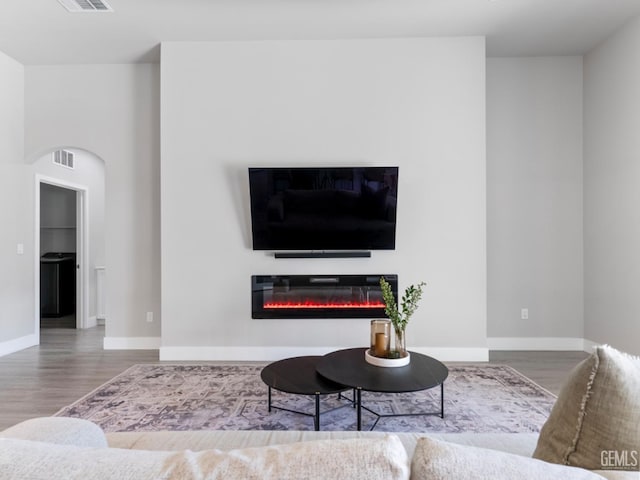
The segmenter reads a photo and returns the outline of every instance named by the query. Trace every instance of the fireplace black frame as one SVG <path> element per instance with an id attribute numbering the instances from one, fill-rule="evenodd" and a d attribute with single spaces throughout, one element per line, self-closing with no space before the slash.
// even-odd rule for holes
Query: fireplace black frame
<path id="1" fill-rule="evenodd" d="M 366 274 L 362 275 L 255 275 L 251 277 L 252 319 L 315 319 L 386 318 L 379 282 L 381 275 L 388 281 L 397 300 L 398 275 L 393 274 Z M 315 295 L 316 299 L 311 301 L 301 300 L 306 295 Z M 271 301 L 275 297 L 277 301 Z"/>

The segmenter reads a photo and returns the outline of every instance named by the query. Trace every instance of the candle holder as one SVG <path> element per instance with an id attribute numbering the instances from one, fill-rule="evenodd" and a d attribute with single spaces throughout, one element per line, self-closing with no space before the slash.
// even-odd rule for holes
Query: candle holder
<path id="1" fill-rule="evenodd" d="M 365 358 L 366 362 L 372 365 L 382 367 L 401 367 L 409 364 L 410 360 L 410 353 L 405 351 L 405 355 L 401 355 L 397 352 L 392 352 L 390 347 L 391 325 L 391 321 L 387 319 L 376 319 L 371 321 L 371 333 L 370 348 L 365 351 Z"/>
<path id="2" fill-rule="evenodd" d="M 386 358 L 389 356 L 390 348 L 391 322 L 387 319 L 375 319 L 371 321 L 371 332 L 370 351 L 375 357 Z"/>

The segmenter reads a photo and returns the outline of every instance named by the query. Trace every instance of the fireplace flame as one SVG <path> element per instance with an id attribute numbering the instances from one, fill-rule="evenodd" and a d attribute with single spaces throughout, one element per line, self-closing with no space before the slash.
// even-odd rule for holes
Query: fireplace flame
<path id="1" fill-rule="evenodd" d="M 386 307 L 381 301 L 365 302 L 355 302 L 333 303 L 323 303 L 311 301 L 306 301 L 304 302 L 268 302 L 263 305 L 263 308 L 268 309 L 316 309 L 339 308 L 346 309 L 344 308 L 353 309 L 377 309 Z"/>

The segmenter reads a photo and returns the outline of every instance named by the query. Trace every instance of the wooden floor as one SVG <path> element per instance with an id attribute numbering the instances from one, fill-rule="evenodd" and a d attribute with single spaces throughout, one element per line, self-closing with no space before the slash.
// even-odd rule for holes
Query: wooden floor
<path id="1" fill-rule="evenodd" d="M 42 329 L 41 345 L 0 358 L 0 430 L 26 419 L 53 414 L 63 407 L 72 403 L 131 366 L 138 363 L 158 363 L 158 352 L 137 350 L 102 350 L 104 327 L 96 327 L 86 330 L 64 329 Z M 491 352 L 490 362 L 510 365 L 552 392 L 557 393 L 568 371 L 587 355 L 580 352 Z"/>
<path id="2" fill-rule="evenodd" d="M 75 313 L 67 315 L 60 317 L 41 317 L 40 322 L 40 329 L 49 328 L 76 328 L 76 314 Z"/>
<path id="3" fill-rule="evenodd" d="M 41 344 L 0 358 L 0 430 L 28 418 L 50 415 L 88 393 L 132 365 L 138 363 L 158 362 L 158 351 L 130 350 L 103 350 L 104 326 L 84 330 L 68 329 L 41 329 Z"/>

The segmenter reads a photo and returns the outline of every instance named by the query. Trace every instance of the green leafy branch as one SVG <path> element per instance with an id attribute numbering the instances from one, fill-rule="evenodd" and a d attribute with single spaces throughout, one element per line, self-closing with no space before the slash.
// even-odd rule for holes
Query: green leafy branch
<path id="1" fill-rule="evenodd" d="M 399 310 L 390 285 L 384 277 L 380 277 L 380 284 L 385 305 L 385 313 L 391 321 L 396 331 L 404 331 L 411 317 L 415 312 L 422 295 L 424 286 L 426 286 L 426 282 L 421 282 L 416 285 L 410 285 L 405 291 L 401 301 L 401 309 Z"/>

